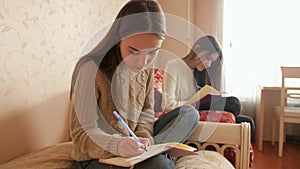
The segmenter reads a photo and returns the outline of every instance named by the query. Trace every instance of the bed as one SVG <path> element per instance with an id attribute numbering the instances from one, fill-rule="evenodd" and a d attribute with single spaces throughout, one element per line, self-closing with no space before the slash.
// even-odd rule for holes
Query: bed
<path id="1" fill-rule="evenodd" d="M 219 168 L 231 168 L 229 161 L 224 158 L 219 158 L 224 156 L 224 150 L 229 147 L 233 149 L 236 154 L 237 160 L 233 166 L 238 169 L 245 169 L 249 168 L 249 159 L 250 131 L 250 127 L 248 123 L 237 124 L 227 123 L 203 122 L 199 122 L 198 128 L 187 141 L 186 144 L 193 146 L 199 150 L 199 157 L 190 156 L 181 157 L 175 160 L 177 169 L 201 169 L 208 168 L 207 165 L 214 169 Z M 71 146 L 72 146 L 71 141 L 54 145 L 29 153 L 3 164 L 0 164 L 0 168 L 3 169 L 19 168 L 26 169 L 41 168 L 48 169 L 75 168 L 72 164 L 72 159 L 70 158 Z M 216 152 L 208 150 L 202 151 L 210 146 L 216 147 Z M 227 133 L 235 133 L 230 135 Z M 219 154 L 219 156 L 215 154 Z"/>

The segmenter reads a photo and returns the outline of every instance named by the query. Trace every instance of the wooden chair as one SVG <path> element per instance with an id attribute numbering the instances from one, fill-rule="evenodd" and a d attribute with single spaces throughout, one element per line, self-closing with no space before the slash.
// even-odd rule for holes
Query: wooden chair
<path id="1" fill-rule="evenodd" d="M 285 123 L 300 123 L 300 107 L 293 106 L 287 104 L 289 99 L 295 99 L 298 103 L 298 100 L 300 104 L 300 88 L 299 84 L 296 86 L 287 85 L 287 80 L 293 78 L 293 79 L 298 78 L 300 82 L 300 67 L 281 67 L 282 76 L 281 95 L 280 102 L 280 106 L 278 106 L 274 107 L 274 112 L 272 122 L 272 145 L 276 144 L 275 143 L 275 125 L 277 118 L 279 121 L 279 149 L 278 156 L 282 158 L 283 152 L 283 144 L 285 135 L 284 132 L 284 127 Z"/>

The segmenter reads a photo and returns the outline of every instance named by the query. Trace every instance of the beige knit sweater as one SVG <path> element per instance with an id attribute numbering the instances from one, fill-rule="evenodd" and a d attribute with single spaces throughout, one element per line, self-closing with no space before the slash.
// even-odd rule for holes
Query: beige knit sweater
<path id="1" fill-rule="evenodd" d="M 112 112 L 116 110 L 122 115 L 125 121 L 138 137 L 147 137 L 153 144 L 153 133 L 154 115 L 153 106 L 154 102 L 153 91 L 153 70 L 144 70 L 136 74 L 127 74 L 131 71 L 124 71 L 124 69 L 116 70 L 117 79 L 115 85 L 111 85 L 111 83 L 104 74 L 93 61 L 88 61 L 81 66 L 78 77 L 75 84 L 75 87 L 71 102 L 71 123 L 70 127 L 71 137 L 73 144 L 72 154 L 71 155 L 74 160 L 81 161 L 93 159 L 106 158 L 118 155 L 117 146 L 121 138 L 125 136 L 129 136 L 129 134 L 117 120 Z M 123 99 L 116 104 L 123 103 L 123 107 L 117 107 L 111 94 L 117 95 L 120 90 L 123 96 L 117 99 Z M 128 91 L 121 91 L 124 87 L 119 85 L 123 84 L 124 80 L 130 82 L 128 85 Z M 130 112 L 125 112 L 124 103 L 127 107 L 131 107 Z M 131 76 L 132 80 L 126 76 Z M 112 86 L 118 87 L 112 89 Z M 125 99 L 127 94 L 128 100 Z"/>

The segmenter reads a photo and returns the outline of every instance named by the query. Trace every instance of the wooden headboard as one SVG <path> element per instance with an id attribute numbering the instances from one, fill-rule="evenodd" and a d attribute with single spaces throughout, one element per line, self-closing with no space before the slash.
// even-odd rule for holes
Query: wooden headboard
<path id="1" fill-rule="evenodd" d="M 204 150 L 208 146 L 213 146 L 216 150 L 216 151 L 224 156 L 224 150 L 229 147 L 233 148 L 236 153 L 236 160 L 235 165 L 237 169 L 249 169 L 250 153 L 250 124 L 248 123 L 237 124 L 227 123 L 205 122 L 200 122 L 196 130 L 190 137 L 185 144 L 191 145 L 199 150 Z"/>

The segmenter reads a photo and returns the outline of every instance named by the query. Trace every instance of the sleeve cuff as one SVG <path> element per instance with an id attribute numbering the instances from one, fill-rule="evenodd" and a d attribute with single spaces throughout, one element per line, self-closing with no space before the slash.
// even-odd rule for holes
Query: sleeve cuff
<path id="1" fill-rule="evenodd" d="M 123 137 L 117 134 L 115 134 L 113 135 L 112 136 L 107 146 L 107 150 L 112 153 L 116 155 L 120 155 L 118 152 L 118 144 L 119 142 L 122 138 Z"/>

